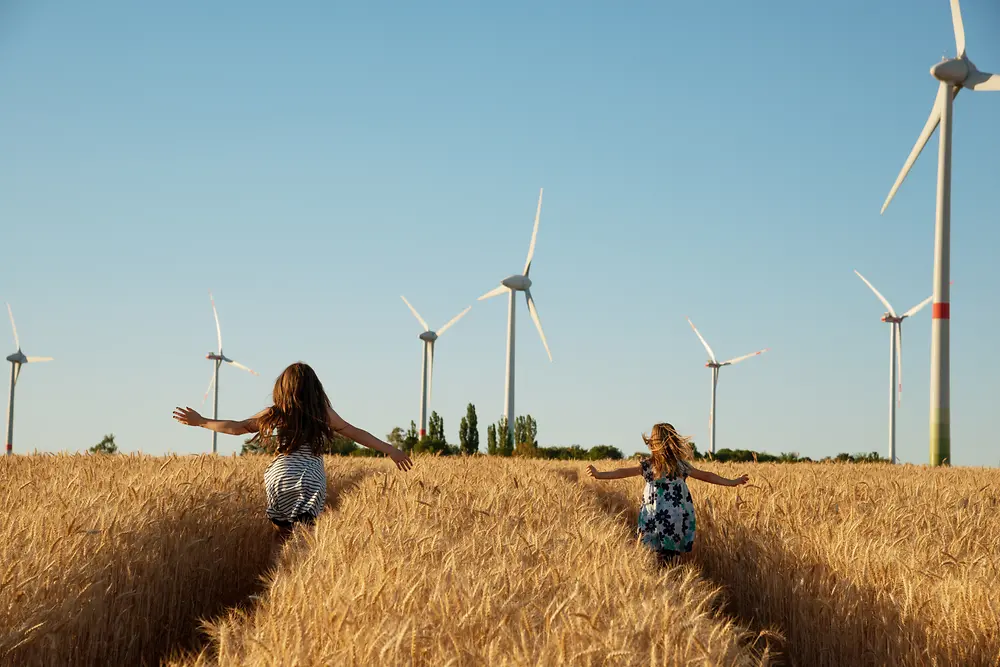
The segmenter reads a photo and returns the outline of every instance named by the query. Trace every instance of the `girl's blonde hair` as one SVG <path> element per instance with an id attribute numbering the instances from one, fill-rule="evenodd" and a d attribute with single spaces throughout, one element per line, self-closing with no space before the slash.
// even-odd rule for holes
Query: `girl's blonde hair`
<path id="1" fill-rule="evenodd" d="M 693 459 L 693 452 L 689 437 L 679 435 L 674 427 L 668 423 L 658 423 L 653 426 L 650 436 L 643 434 L 643 439 L 651 453 L 651 463 L 656 476 L 680 476 L 682 464 L 689 462 Z"/>

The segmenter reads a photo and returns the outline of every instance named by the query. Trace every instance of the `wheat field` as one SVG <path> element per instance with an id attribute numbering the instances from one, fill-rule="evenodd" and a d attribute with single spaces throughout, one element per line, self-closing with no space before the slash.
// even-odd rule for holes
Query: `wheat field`
<path id="1" fill-rule="evenodd" d="M 697 547 L 687 562 L 663 568 L 635 541 L 634 525 L 642 481 L 595 482 L 584 475 L 584 464 L 511 459 L 419 457 L 411 473 L 400 473 L 384 459 L 328 458 L 328 508 L 314 529 L 299 531 L 272 561 L 270 525 L 262 518 L 265 457 L 21 456 L 0 460 L 7 520 L 1 528 L 0 662 L 15 665 L 521 665 L 554 664 L 593 665 L 1000 665 L 1000 470 L 867 465 L 706 465 L 723 476 L 749 472 L 752 485 L 738 490 L 691 482 L 698 515 Z"/>

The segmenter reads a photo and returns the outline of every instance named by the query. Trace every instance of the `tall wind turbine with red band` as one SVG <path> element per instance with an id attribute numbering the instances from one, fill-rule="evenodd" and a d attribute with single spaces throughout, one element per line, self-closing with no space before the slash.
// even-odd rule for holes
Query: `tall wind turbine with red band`
<path id="1" fill-rule="evenodd" d="M 712 381 L 709 426 L 709 450 L 711 454 L 715 455 L 716 395 L 720 367 L 733 365 L 749 358 L 760 355 L 770 349 L 767 348 L 722 362 L 718 361 L 711 348 L 690 319 L 688 318 L 689 323 L 709 355 L 709 359 L 705 365 L 712 370 Z"/>
<path id="2" fill-rule="evenodd" d="M 883 315 L 881 321 L 891 324 L 890 333 L 890 390 L 889 413 L 889 461 L 896 464 L 895 432 L 897 404 L 901 397 L 902 387 L 901 346 L 903 320 L 913 316 L 929 304 L 933 297 L 929 297 L 901 315 L 897 315 L 888 300 L 863 276 L 855 270 L 856 274 L 871 290 L 886 308 L 888 312 Z"/>
<path id="3" fill-rule="evenodd" d="M 217 332 L 218 353 L 207 353 L 206 358 L 214 362 L 213 372 L 209 386 L 205 393 L 202 403 L 203 405 L 214 385 L 214 397 L 213 420 L 218 420 L 219 390 L 219 369 L 223 362 L 258 376 L 257 372 L 238 362 L 225 356 L 223 352 L 221 330 L 217 311 L 212 294 L 209 291 Z M 213 454 L 217 452 L 217 432 L 212 431 L 212 450 Z"/>
<path id="4" fill-rule="evenodd" d="M 467 307 L 446 324 L 436 331 L 432 331 L 416 310 L 402 294 L 401 298 L 424 329 L 419 338 L 424 342 L 421 372 L 420 428 L 420 437 L 422 438 L 426 435 L 427 423 L 427 413 L 432 391 L 434 352 L 435 343 L 442 334 L 466 314 L 472 307 Z"/>
<path id="5" fill-rule="evenodd" d="M 883 213 L 931 136 L 940 124 L 933 280 L 930 403 L 930 465 L 950 464 L 950 422 L 949 335 L 950 312 L 949 301 L 950 251 L 951 157 L 953 113 L 953 101 L 962 88 L 977 91 L 1000 91 L 1000 75 L 981 72 L 967 56 L 963 21 L 958 0 L 951 0 L 951 13 L 958 57 L 943 60 L 932 67 L 929 73 L 939 81 L 938 91 L 929 117 L 882 207 Z"/>
<path id="6" fill-rule="evenodd" d="M 14 319 L 10 305 L 6 303 L 17 351 L 6 358 L 11 364 L 11 373 L 9 391 L 8 416 L 6 444 L 6 455 L 12 454 L 13 442 L 14 406 L 15 386 L 19 376 L 20 370 L 23 364 L 51 361 L 52 357 L 25 356 L 21 349 Z"/>

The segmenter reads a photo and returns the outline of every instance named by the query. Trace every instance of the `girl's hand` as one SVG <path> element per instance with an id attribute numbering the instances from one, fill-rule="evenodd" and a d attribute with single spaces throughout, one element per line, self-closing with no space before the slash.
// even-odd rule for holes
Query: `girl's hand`
<path id="1" fill-rule="evenodd" d="M 207 422 L 207 420 L 190 407 L 183 408 L 177 407 L 173 413 L 173 418 L 182 424 L 193 426 L 201 426 Z"/>
<path id="2" fill-rule="evenodd" d="M 749 475 L 745 474 L 740 477 L 731 481 L 731 486 L 739 486 L 747 483 L 749 479 Z"/>
<path id="3" fill-rule="evenodd" d="M 394 447 L 389 453 L 391 460 L 396 464 L 397 468 L 403 471 L 409 471 L 413 466 L 412 460 L 406 453 Z"/>
<path id="4" fill-rule="evenodd" d="M 591 478 L 596 479 L 601 479 L 601 473 L 597 471 L 593 465 L 587 465 L 587 473 Z"/>

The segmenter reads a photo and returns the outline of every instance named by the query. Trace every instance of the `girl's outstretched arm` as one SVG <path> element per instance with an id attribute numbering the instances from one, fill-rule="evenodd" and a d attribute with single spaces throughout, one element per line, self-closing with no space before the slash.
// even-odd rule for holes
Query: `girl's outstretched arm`
<path id="1" fill-rule="evenodd" d="M 695 479 L 709 483 L 724 486 L 739 486 L 747 483 L 749 478 L 747 474 L 735 479 L 724 478 L 714 473 L 697 469 L 692 467 L 689 472 L 689 476 Z"/>
<path id="2" fill-rule="evenodd" d="M 590 477 L 600 480 L 611 479 L 622 479 L 641 475 L 642 471 L 641 467 L 637 466 L 619 469 L 606 472 L 600 472 L 592 465 L 588 465 L 587 472 Z"/>
<path id="3" fill-rule="evenodd" d="M 331 428 L 337 433 L 363 446 L 380 452 L 390 457 L 400 470 L 410 470 L 413 464 L 411 459 L 401 450 L 375 437 L 371 434 L 350 424 L 336 413 L 332 408 L 328 408 L 328 417 Z"/>
<path id="4" fill-rule="evenodd" d="M 203 417 L 196 411 L 189 407 L 184 408 L 176 407 L 173 413 L 173 418 L 182 424 L 205 428 L 220 433 L 231 435 L 240 435 L 255 433 L 259 430 L 257 424 L 257 419 L 265 414 L 265 409 L 249 418 L 240 421 L 228 420 L 213 420 Z"/>

